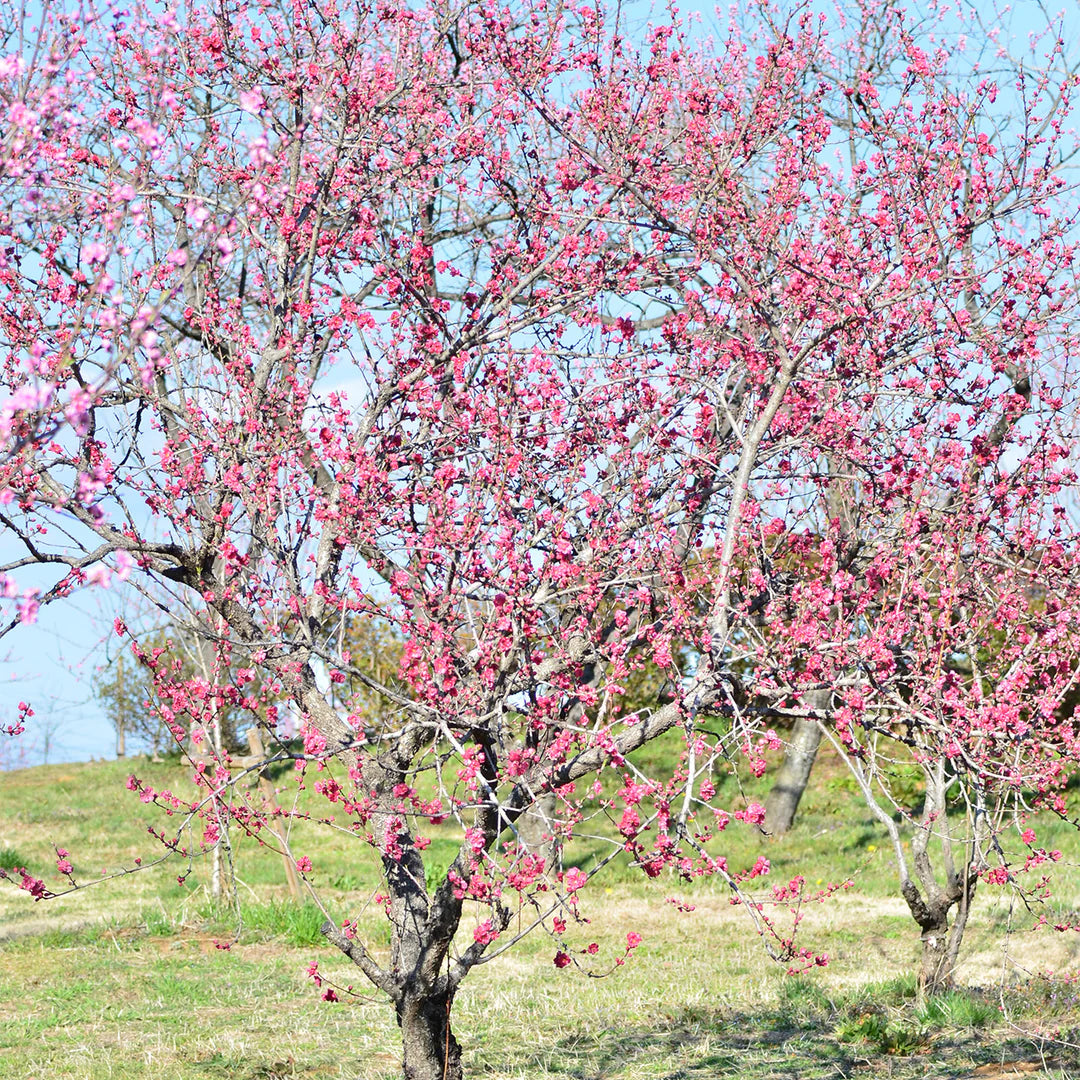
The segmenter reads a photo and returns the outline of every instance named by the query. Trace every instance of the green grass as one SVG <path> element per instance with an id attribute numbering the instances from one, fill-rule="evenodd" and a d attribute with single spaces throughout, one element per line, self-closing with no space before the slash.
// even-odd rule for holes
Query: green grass
<path id="1" fill-rule="evenodd" d="M 241 926 L 249 932 L 269 938 L 282 940 L 291 945 L 300 947 L 322 945 L 323 939 L 319 929 L 327 917 L 313 904 L 296 905 L 286 901 L 272 901 L 267 904 L 241 903 Z"/>
<path id="2" fill-rule="evenodd" d="M 931 998 L 917 1009 L 916 1016 L 924 1024 L 938 1027 L 983 1028 L 997 1023 L 1000 1018 L 1000 1011 L 997 1004 L 979 995 L 954 990 Z"/>
<path id="3" fill-rule="evenodd" d="M 957 1080 L 999 1060 L 1037 1062 L 1042 1051 L 1060 1070 L 1041 1075 L 1076 1076 L 1078 1062 L 1046 1039 L 1041 999 L 1011 1002 L 1008 1026 L 985 1012 L 986 999 L 980 992 L 951 994 L 944 1012 L 919 1011 L 905 978 L 847 988 L 843 977 L 789 978 L 768 967 L 759 953 L 729 934 L 704 937 L 716 912 L 695 933 L 661 938 L 658 927 L 626 968 L 601 981 L 553 968 L 546 943 L 527 941 L 520 955 L 478 970 L 464 985 L 454 1013 L 469 1075 L 489 1078 L 649 1080 L 714 1077 L 780 1080 L 858 1075 Z M 218 951 L 205 933 L 187 932 L 160 939 L 133 928 L 101 940 L 54 948 L 26 938 L 0 949 L 0 1010 L 14 1019 L 0 1029 L 0 1077 L 165 1078 L 365 1077 L 380 1080 L 398 1076 L 396 1029 L 390 1009 L 367 994 L 338 1004 L 323 1002 L 303 970 L 315 958 L 324 974 L 342 981 L 353 977 L 327 949 L 294 946 L 281 937 L 263 940 L 254 930 L 229 952 Z M 616 934 L 589 928 L 604 953 L 616 947 Z M 639 917 L 640 900 L 619 900 L 619 914 Z"/>
<path id="4" fill-rule="evenodd" d="M 23 857 L 16 849 L 6 846 L 0 846 L 0 869 L 14 870 L 25 865 L 26 861 Z"/>
<path id="5" fill-rule="evenodd" d="M 1033 920 L 1000 893 L 980 888 L 965 944 L 960 977 L 969 987 L 920 1004 L 911 972 L 919 947 L 916 928 L 897 896 L 891 856 L 880 827 L 862 817 L 835 764 L 825 759 L 792 833 L 771 840 L 734 821 L 720 841 L 733 867 L 747 866 L 764 853 L 774 867 L 754 893 L 783 927 L 791 922 L 785 908 L 768 906 L 770 885 L 801 871 L 814 883 L 855 878 L 856 888 L 805 908 L 800 942 L 830 955 L 829 967 L 794 979 L 770 961 L 721 881 L 648 880 L 623 861 L 582 893 L 582 915 L 594 921 L 570 926 L 566 939 L 574 954 L 596 941 L 600 974 L 622 953 L 627 928 L 646 938 L 625 967 L 602 979 L 553 967 L 554 942 L 536 934 L 466 979 L 454 1008 L 470 1076 L 551 1080 L 822 1079 L 855 1075 L 958 1080 L 998 1061 L 1049 1062 L 1047 1076 L 1080 1076 L 1080 1064 L 1054 1035 L 1080 1043 L 1080 987 L 1034 978 L 1009 965 L 1001 990 L 1003 933 L 1012 919 L 1011 951 L 1028 970 L 1080 968 L 1072 936 L 1026 930 Z M 124 788 L 130 771 L 158 790 L 191 791 L 182 765 L 141 762 L 54 766 L 5 774 L 0 790 L 0 849 L 57 888 L 55 845 L 69 849 L 80 881 L 142 864 L 142 869 L 43 904 L 8 885 L 0 887 L 0 1016 L 0 1077 L 275 1080 L 285 1077 L 397 1077 L 398 1035 L 391 1010 L 318 932 L 324 916 L 314 904 L 289 902 L 280 856 L 241 834 L 233 834 L 240 906 L 211 902 L 206 862 L 197 859 L 185 886 L 175 882 L 185 860 L 150 865 L 160 850 L 145 829 L 177 824 Z M 381 884 L 369 847 L 343 833 L 298 820 L 289 835 L 293 852 L 310 856 L 320 896 L 335 918 L 353 917 L 378 958 L 388 956 L 387 924 L 371 897 Z M 444 875 L 461 835 L 450 822 L 434 831 L 424 857 L 430 878 Z M 1057 887 L 1051 914 L 1080 907 L 1080 890 L 1067 860 L 1052 867 Z M 304 970 L 313 959 L 334 983 L 357 990 L 340 1004 L 324 1002 Z M 585 840 L 566 851 L 567 864 L 589 866 L 609 849 L 605 840 Z M 293 796 L 283 773 L 281 804 L 325 814 L 327 806 L 309 791 Z M 1076 849 L 1063 825 L 1040 821 L 1040 844 Z M 762 798 L 767 782 L 743 777 L 746 798 Z M 460 933 L 464 946 L 482 912 L 469 910 Z M 731 785 L 720 796 L 735 809 L 743 796 Z M 695 911 L 681 914 L 663 900 L 674 895 Z M 603 837 L 606 824 L 598 817 L 588 827 Z"/>

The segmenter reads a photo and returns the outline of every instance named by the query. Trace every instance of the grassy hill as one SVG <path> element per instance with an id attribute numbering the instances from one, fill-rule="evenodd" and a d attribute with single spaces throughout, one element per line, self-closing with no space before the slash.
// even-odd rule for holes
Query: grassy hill
<path id="1" fill-rule="evenodd" d="M 794 979 L 768 960 L 745 915 L 718 880 L 687 887 L 671 879 L 648 881 L 626 864 L 587 888 L 581 910 L 592 921 L 570 929 L 578 948 L 596 941 L 599 961 L 619 955 L 627 928 L 646 938 L 627 966 L 602 979 L 553 968 L 551 940 L 535 935 L 468 978 L 457 1004 L 457 1027 L 471 1075 L 493 1077 L 678 1077 L 993 1076 L 1002 1062 L 1020 1062 L 1030 1075 L 1080 1075 L 1069 1049 L 1050 1037 L 1080 1027 L 1079 992 L 1037 974 L 1080 970 L 1080 936 L 1029 929 L 1034 919 L 1006 893 L 981 890 L 959 977 L 970 989 L 920 1008 L 914 998 L 915 927 L 899 898 L 881 827 L 868 820 L 837 764 L 825 757 L 795 831 L 772 841 L 734 824 L 723 839 L 733 868 L 766 854 L 773 866 L 758 895 L 767 904 L 770 885 L 800 870 L 824 882 L 853 878 L 855 886 L 804 910 L 804 943 L 830 954 L 829 967 Z M 0 1077 L 277 1078 L 397 1075 L 397 1034 L 390 1010 L 317 932 L 323 916 L 313 902 L 290 902 L 280 857 L 241 835 L 235 837 L 238 903 L 218 905 L 209 897 L 207 860 L 169 856 L 148 831 L 179 824 L 125 786 L 130 771 L 158 791 L 193 792 L 183 765 L 135 761 L 40 767 L 0 775 L 0 866 L 25 866 L 57 889 L 56 847 L 70 851 L 76 881 L 107 880 L 42 903 L 0 882 Z M 320 898 L 335 918 L 353 917 L 377 953 L 387 945 L 386 927 L 371 897 L 379 882 L 367 848 L 339 832 L 297 821 L 290 838 L 294 851 L 311 857 Z M 1058 921 L 1080 904 L 1072 858 L 1056 866 L 1056 899 L 1046 913 Z M 322 1001 L 304 970 L 314 959 L 324 974 L 358 993 L 337 1004 Z M 431 867 L 448 860 L 459 837 L 447 824 L 426 852 Z M 1065 826 L 1040 822 L 1040 842 L 1077 850 Z M 585 841 L 565 855 L 586 868 L 605 849 L 602 841 Z M 765 910 L 790 921 L 786 910 Z"/>

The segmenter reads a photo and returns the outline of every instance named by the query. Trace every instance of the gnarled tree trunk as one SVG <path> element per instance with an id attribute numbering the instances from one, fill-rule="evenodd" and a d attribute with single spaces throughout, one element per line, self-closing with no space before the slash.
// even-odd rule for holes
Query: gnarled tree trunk
<path id="1" fill-rule="evenodd" d="M 403 1074 L 406 1080 L 463 1080 L 461 1049 L 451 1029 L 450 1014 L 454 994 L 452 990 L 442 992 L 406 993 L 396 1003 L 396 1013 L 403 1040 Z"/>
<path id="2" fill-rule="evenodd" d="M 921 930 L 922 949 L 919 972 L 919 996 L 931 996 L 951 989 L 960 948 L 977 882 L 985 830 L 985 813 L 978 814 L 970 844 L 963 865 L 954 864 L 953 845 L 945 795 L 946 791 L 944 761 L 938 761 L 926 774 L 927 784 L 921 826 L 912 843 L 913 862 L 920 887 L 909 878 L 902 883 L 902 894 Z M 929 842 L 932 835 L 937 835 L 941 842 L 945 885 L 939 884 L 929 857 Z M 948 915 L 956 907 L 956 917 L 950 929 Z"/>
<path id="3" fill-rule="evenodd" d="M 927 919 L 922 923 L 922 949 L 919 972 L 919 989 L 923 995 L 932 996 L 951 988 L 954 962 L 950 962 L 950 937 L 947 912 L 941 905 L 932 905 L 927 908 Z"/>

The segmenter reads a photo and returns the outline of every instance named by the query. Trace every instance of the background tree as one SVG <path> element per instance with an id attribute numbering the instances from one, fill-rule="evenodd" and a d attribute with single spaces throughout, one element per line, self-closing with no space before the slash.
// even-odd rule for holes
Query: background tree
<path id="1" fill-rule="evenodd" d="M 119 622 L 145 668 L 159 712 L 179 741 L 237 708 L 274 740 L 286 698 L 302 722 L 300 764 L 384 875 L 390 956 L 375 953 L 348 922 L 328 918 L 324 933 L 394 1005 L 408 1078 L 457 1080 L 463 1067 L 449 1018 L 462 978 L 528 931 L 550 933 L 557 966 L 574 962 L 562 936 L 588 875 L 575 867 L 560 876 L 518 838 L 519 821 L 546 801 L 556 843 L 598 812 L 618 822 L 612 852 L 628 851 L 645 873 L 730 874 L 716 844 L 733 811 L 753 826 L 761 809 L 716 806 L 711 770 L 735 745 L 759 767 L 762 722 L 830 686 L 838 705 L 830 729 L 857 757 L 863 729 L 901 740 L 914 728 L 935 777 L 953 760 L 950 738 L 978 762 L 980 740 L 1030 719 L 1023 774 L 1036 776 L 1034 748 L 1050 736 L 1067 768 L 1072 746 L 1048 726 L 1055 681 L 1076 653 L 1068 631 L 1014 609 L 1021 564 L 999 554 L 1043 536 L 1047 572 L 1070 572 L 1067 522 L 1043 513 L 1071 446 L 1047 439 L 1073 388 L 1069 224 L 1052 213 L 1064 101 L 1035 94 L 1017 131 L 986 133 L 993 87 L 958 96 L 946 67 L 891 16 L 887 62 L 849 78 L 833 61 L 851 45 L 808 11 L 779 26 L 757 7 L 718 44 L 695 49 L 670 22 L 651 28 L 639 49 L 603 10 L 550 5 L 239 5 L 227 1 L 212 12 L 135 8 L 83 26 L 82 60 L 93 76 L 60 149 L 67 209 L 52 229 L 29 219 L 10 240 L 49 291 L 34 298 L 39 323 L 63 316 L 64 339 L 41 342 L 59 396 L 109 375 L 72 437 L 14 452 L 1 524 L 22 550 L 3 570 L 14 579 L 29 563 L 60 570 L 39 602 L 56 602 L 123 554 L 137 583 L 198 628 L 212 661 L 195 676 Z M 960 692 L 937 663 L 961 592 L 972 628 L 1015 617 L 1029 634 Z M 841 567 L 842 527 L 823 514 L 823 460 L 842 462 L 879 540 L 858 575 Z M 230 818 L 257 832 L 263 819 L 222 761 L 197 770 L 204 845 L 216 844 Z M 988 439 L 1002 399 L 1015 399 L 1021 362 L 1046 421 L 1008 441 L 1027 455 L 1011 472 Z M 344 640 L 368 619 L 402 642 L 398 671 Z M 926 604 L 904 570 L 929 542 L 951 556 Z M 669 732 L 685 741 L 675 773 L 644 774 L 633 753 Z M 667 673 L 672 694 L 625 712 L 618 702 L 647 664 Z M 421 852 L 448 819 L 461 843 L 446 875 L 428 875 Z M 774 590 L 761 550 L 805 562 L 805 584 Z M 837 138 L 857 143 L 850 164 L 828 153 Z M 895 647 L 921 677 L 904 690 Z M 364 709 L 368 691 L 384 703 L 377 726 Z M 1014 696 L 1037 670 L 1039 694 Z"/>
<path id="2" fill-rule="evenodd" d="M 943 100 L 937 121 L 955 142 L 989 148 L 984 162 L 951 160 L 953 195 L 941 204 L 886 201 L 878 209 L 906 223 L 901 252 L 926 241 L 937 247 L 952 215 L 956 250 L 941 249 L 942 267 L 967 280 L 942 316 L 894 329 L 883 358 L 894 363 L 906 396 L 888 419 L 894 435 L 879 439 L 886 411 L 868 410 L 865 381 L 824 392 L 841 415 L 846 397 L 853 430 L 847 446 L 820 447 L 814 464 L 822 497 L 792 511 L 793 483 L 776 545 L 763 538 L 757 580 L 767 584 L 758 618 L 747 624 L 761 660 L 799 696 L 789 766 L 800 765 L 789 795 L 806 783 L 822 720 L 860 778 L 860 786 L 893 836 L 903 893 L 924 935 L 923 985 L 933 992 L 949 982 L 978 877 L 1014 880 L 1000 864 L 998 834 L 1006 821 L 1023 822 L 1024 790 L 1054 787 L 1069 739 L 1059 724 L 1061 700 L 1072 691 L 1076 642 L 1027 602 L 1033 580 L 1045 581 L 1057 605 L 1068 605 L 1075 558 L 1065 504 L 1075 481 L 1068 373 L 1076 362 L 1070 323 L 1075 297 L 1066 269 L 1075 254 L 1070 222 L 1019 195 L 1005 145 L 1036 130 L 1029 115 L 1014 124 L 979 113 L 979 103 L 997 95 L 994 86 L 982 81 Z M 910 100 L 921 77 L 946 68 L 945 52 L 896 68 L 895 33 L 905 20 L 894 11 L 870 30 L 864 22 L 853 63 L 863 73 L 881 72 L 873 92 L 898 104 L 877 118 L 861 92 L 852 95 L 846 129 L 853 168 L 910 160 Z M 910 876 L 894 824 L 870 790 L 888 789 L 890 759 L 909 760 L 909 751 L 924 772 L 925 800 L 913 843 L 915 877 Z M 1020 253 L 1000 234 L 979 258 L 978 230 L 1031 212 L 1026 229 L 1039 233 L 1051 259 L 1027 288 L 1003 264 L 1000 252 Z M 1022 83 L 1027 105 L 1050 129 L 1067 105 L 1074 76 L 1061 70 Z M 950 831 L 945 789 L 965 808 L 960 835 Z M 1023 640 L 1023 652 L 993 647 L 1005 624 Z M 931 841 L 942 843 L 941 865 L 934 874 Z M 802 570 L 792 574 L 789 556 L 802 551 Z M 785 565 L 781 588 L 774 588 L 773 567 Z M 929 289 L 921 301 L 924 313 L 936 305 Z M 1069 157 L 1076 148 L 1056 146 L 1049 154 Z M 891 84 L 890 71 L 903 71 L 900 85 Z M 947 913 L 959 909 L 949 937 Z"/>
<path id="3" fill-rule="evenodd" d="M 95 681 L 95 692 L 117 734 L 117 756 L 124 756 L 127 737 L 133 737 L 155 756 L 178 744 L 166 716 L 172 716 L 174 727 L 183 724 L 183 718 L 170 709 L 154 692 L 155 679 L 147 674 L 146 666 L 125 645 Z M 201 679 L 208 685 L 215 682 L 228 683 L 235 673 L 214 673 L 213 651 L 208 642 L 189 627 L 177 623 L 139 635 L 140 647 L 150 659 L 153 670 L 163 667 L 169 672 L 169 681 L 181 680 L 185 682 Z M 220 728 L 220 746 L 216 753 L 242 754 L 246 752 L 245 725 L 250 722 L 248 714 L 224 699 L 214 715 Z M 213 735 L 206 736 L 196 733 L 198 743 L 207 737 L 214 743 Z"/>
<path id="4" fill-rule="evenodd" d="M 156 758 L 163 750 L 175 744 L 171 731 L 154 713 L 145 684 L 140 677 L 139 665 L 133 661 L 127 650 L 121 650 L 114 659 L 96 678 L 94 684 L 95 693 L 116 733 L 116 757 L 125 757 L 129 749 L 129 739 L 143 743 Z"/>

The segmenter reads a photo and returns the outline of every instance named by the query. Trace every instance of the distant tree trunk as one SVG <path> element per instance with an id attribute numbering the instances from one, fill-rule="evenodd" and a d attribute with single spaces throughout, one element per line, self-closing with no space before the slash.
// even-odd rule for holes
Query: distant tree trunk
<path id="1" fill-rule="evenodd" d="M 799 804 L 807 786 L 822 736 L 821 729 L 816 720 L 806 718 L 796 721 L 787 750 L 765 804 L 766 814 L 762 830 L 769 835 L 779 835 L 788 831 L 793 824 Z M 817 713 L 825 712 L 831 704 L 832 691 L 828 689 L 808 691 L 804 696 L 805 705 Z"/>
<path id="2" fill-rule="evenodd" d="M 516 823 L 517 834 L 520 845 L 530 854 L 543 857 L 545 872 L 553 874 L 558 870 L 559 846 L 554 836 L 555 818 L 557 804 L 555 796 L 549 792 L 540 796 L 521 816 Z"/>
<path id="3" fill-rule="evenodd" d="M 258 784 L 267 806 L 266 825 L 279 838 L 287 883 L 292 900 L 297 903 L 301 903 L 302 895 L 300 886 L 293 861 L 288 852 L 287 833 L 279 817 L 280 811 L 275 789 L 268 770 L 264 769 L 259 773 Z M 266 754 L 258 728 L 252 727 L 247 730 L 247 738 L 252 757 L 265 761 Z"/>
<path id="4" fill-rule="evenodd" d="M 211 892 L 214 899 L 231 901 L 234 897 L 235 885 L 231 845 L 229 833 L 229 815 L 220 796 L 215 796 L 214 802 L 216 823 L 219 831 L 218 838 L 212 851 L 211 872 Z M 224 763 L 226 756 L 222 730 L 220 702 L 215 699 L 212 709 L 211 735 L 215 764 Z"/>
<path id="5" fill-rule="evenodd" d="M 126 728 L 127 724 L 126 709 L 126 699 L 124 695 L 124 659 L 122 651 L 117 658 L 117 674 L 116 678 L 117 692 L 117 706 L 115 716 L 116 738 L 116 755 L 118 759 L 125 757 L 126 751 Z"/>
<path id="6" fill-rule="evenodd" d="M 901 891 L 921 931 L 922 950 L 919 974 L 919 993 L 923 998 L 950 990 L 982 862 L 978 852 L 984 849 L 986 838 L 985 812 L 978 814 L 975 833 L 963 864 L 958 867 L 954 864 L 951 835 L 945 795 L 946 788 L 944 762 L 939 760 L 926 774 L 926 791 L 921 826 L 912 843 L 912 858 L 922 891 L 910 880 L 903 882 Z M 945 883 L 943 887 L 936 879 L 930 861 L 928 848 L 932 837 L 941 838 Z M 948 922 L 949 911 L 955 906 L 957 910 L 951 929 Z"/>
<path id="7" fill-rule="evenodd" d="M 519 843 L 528 853 L 543 857 L 545 872 L 551 874 L 558 872 L 561 852 L 560 842 L 555 836 L 558 802 L 554 793 L 546 792 L 539 795 L 518 819 L 515 826 Z M 591 661 L 582 666 L 580 685 L 595 687 L 599 685 L 602 669 Z M 564 717 L 567 725 L 580 723 L 587 712 L 579 699 L 573 705 Z M 613 621 L 605 630 L 606 635 L 615 633 L 616 625 Z M 634 621 L 640 616 L 635 612 L 632 617 Z"/>

